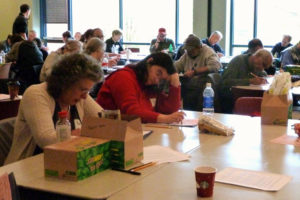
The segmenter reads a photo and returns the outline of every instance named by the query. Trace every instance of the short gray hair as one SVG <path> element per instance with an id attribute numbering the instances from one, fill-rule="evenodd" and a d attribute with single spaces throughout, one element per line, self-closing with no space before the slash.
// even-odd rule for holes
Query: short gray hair
<path id="1" fill-rule="evenodd" d="M 217 30 L 213 32 L 212 33 L 210 36 L 217 35 L 220 37 L 220 41 L 223 37 L 223 34 L 219 31 Z"/>
<path id="2" fill-rule="evenodd" d="M 87 55 L 91 55 L 94 52 L 98 51 L 100 48 L 104 50 L 105 46 L 105 43 L 103 41 L 96 37 L 92 37 L 94 38 L 91 38 L 88 42 L 85 47 L 84 53 L 89 54 Z"/>

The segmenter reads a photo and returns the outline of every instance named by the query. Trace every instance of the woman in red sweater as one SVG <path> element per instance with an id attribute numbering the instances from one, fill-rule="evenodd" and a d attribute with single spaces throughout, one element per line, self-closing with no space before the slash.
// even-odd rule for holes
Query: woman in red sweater
<path id="1" fill-rule="evenodd" d="M 155 53 L 148 56 L 137 64 L 128 65 L 124 68 L 113 73 L 107 77 L 98 94 L 97 101 L 104 109 L 114 110 L 115 109 L 120 109 L 123 114 L 137 115 L 141 118 L 143 122 L 158 122 L 165 123 L 180 122 L 184 117 L 184 112 L 178 112 L 180 105 L 180 83 L 178 75 L 174 67 L 173 62 L 169 55 L 162 53 Z M 154 106 L 152 105 L 151 101 L 156 102 Z"/>

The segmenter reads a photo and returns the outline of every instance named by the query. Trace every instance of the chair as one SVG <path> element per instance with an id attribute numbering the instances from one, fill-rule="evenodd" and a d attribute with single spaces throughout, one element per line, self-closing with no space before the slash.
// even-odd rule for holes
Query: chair
<path id="1" fill-rule="evenodd" d="M 254 116 L 260 116 L 261 110 L 262 97 L 241 97 L 237 99 L 234 106 L 234 110 L 233 113 L 236 114 Z"/>
<path id="2" fill-rule="evenodd" d="M 221 110 L 221 107 L 219 93 L 219 86 L 221 79 L 221 75 L 218 73 L 212 73 L 208 74 L 209 83 L 210 82 L 212 83 L 212 87 L 214 91 L 215 94 L 214 99 L 214 106 L 215 112 L 219 112 L 220 114 Z"/>
<path id="3" fill-rule="evenodd" d="M 0 166 L 2 166 L 10 150 L 10 148 L 12 144 L 14 128 L 14 124 L 16 119 L 16 117 L 11 117 L 13 118 L 9 118 L 1 120 L 0 121 Z"/>
<path id="4" fill-rule="evenodd" d="M 131 52 L 135 53 L 139 53 L 140 52 L 140 48 L 129 48 L 127 49 L 131 50 Z"/>

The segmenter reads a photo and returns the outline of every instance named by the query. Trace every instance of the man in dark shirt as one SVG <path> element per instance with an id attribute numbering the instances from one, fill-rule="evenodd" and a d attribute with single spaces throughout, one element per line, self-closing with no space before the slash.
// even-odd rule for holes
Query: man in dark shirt
<path id="1" fill-rule="evenodd" d="M 292 38 L 290 35 L 284 35 L 282 41 L 278 43 L 273 47 L 271 51 L 273 56 L 276 58 L 280 58 L 281 56 L 281 52 L 287 48 L 293 45 L 290 43 Z"/>
<path id="2" fill-rule="evenodd" d="M 173 40 L 168 38 L 166 38 L 166 29 L 164 28 L 159 28 L 158 34 L 157 38 L 152 40 L 150 46 L 150 51 L 151 53 L 160 52 L 164 52 L 169 53 L 170 56 L 173 57 L 175 53 L 175 45 Z"/>
<path id="3" fill-rule="evenodd" d="M 106 52 L 120 54 L 118 53 L 122 53 L 124 50 L 122 44 L 120 42 L 122 36 L 122 32 L 119 30 L 114 30 L 112 33 L 112 37 L 109 39 L 105 41 L 106 45 Z"/>
<path id="4" fill-rule="evenodd" d="M 202 44 L 203 43 L 214 49 L 214 50 L 217 54 L 219 57 L 223 57 L 225 53 L 221 46 L 218 44 L 221 40 L 223 37 L 222 33 L 219 31 L 213 31 L 215 32 L 211 33 L 210 37 L 202 40 Z"/>
<path id="5" fill-rule="evenodd" d="M 28 33 L 28 21 L 30 14 L 31 11 L 29 5 L 25 4 L 22 4 L 20 7 L 20 12 L 18 16 L 16 18 L 13 24 L 13 31 L 12 29 L 13 34 L 19 34 L 25 39 L 27 39 Z"/>

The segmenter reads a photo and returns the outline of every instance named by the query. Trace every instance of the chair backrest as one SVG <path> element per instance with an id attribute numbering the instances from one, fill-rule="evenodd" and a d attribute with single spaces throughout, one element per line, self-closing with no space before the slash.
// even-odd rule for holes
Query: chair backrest
<path id="1" fill-rule="evenodd" d="M 208 76 L 208 81 L 211 82 L 212 86 L 213 89 L 215 94 L 214 101 L 214 108 L 215 112 L 221 112 L 221 107 L 219 95 L 219 86 L 221 79 L 221 75 L 218 73 L 209 73 Z"/>
<path id="2" fill-rule="evenodd" d="M 131 52 L 135 53 L 139 53 L 140 52 L 140 48 L 127 48 L 131 50 Z"/>
<path id="3" fill-rule="evenodd" d="M 16 117 L 11 117 L 13 118 L 9 118 L 1 120 L 0 121 L 0 166 L 2 166 L 7 156 L 9 151 L 12 144 L 14 128 L 14 124 L 16 119 Z"/>
<path id="4" fill-rule="evenodd" d="M 235 102 L 234 109 L 233 113 L 236 114 L 246 115 L 253 116 L 260 116 L 261 110 L 262 97 L 239 97 Z"/>

